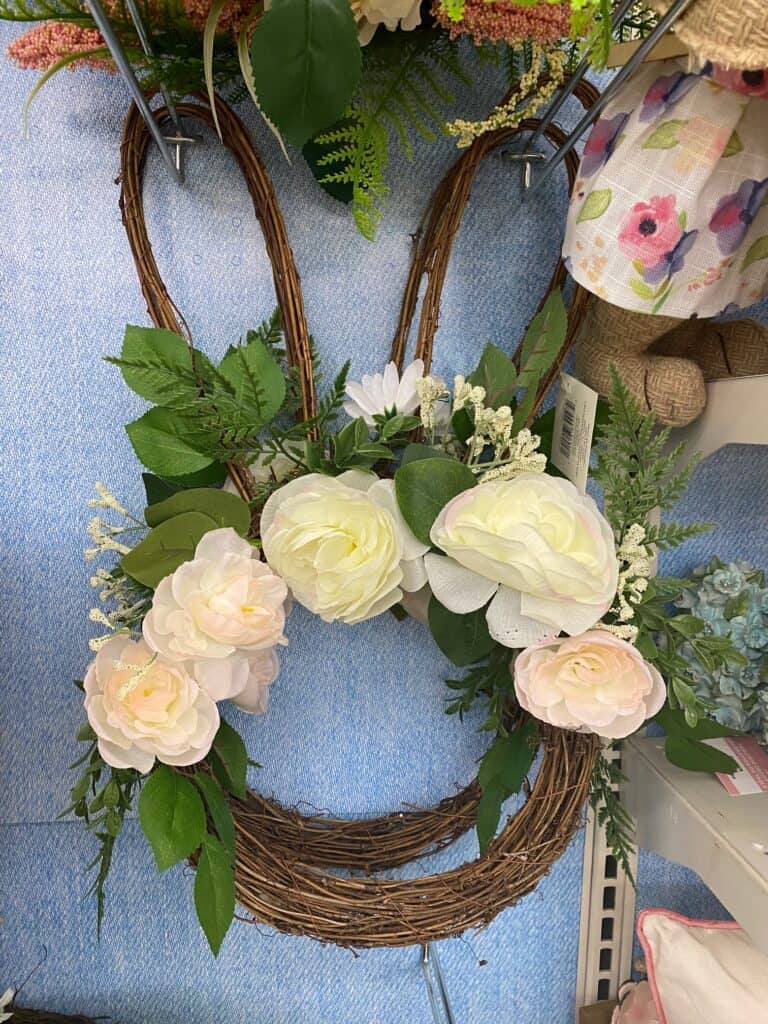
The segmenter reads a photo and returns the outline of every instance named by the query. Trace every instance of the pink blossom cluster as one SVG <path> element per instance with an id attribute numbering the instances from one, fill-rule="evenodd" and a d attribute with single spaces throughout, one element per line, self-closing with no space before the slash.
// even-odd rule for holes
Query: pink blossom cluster
<path id="1" fill-rule="evenodd" d="M 18 66 L 23 69 L 47 70 L 62 58 L 82 52 L 83 53 L 105 46 L 99 31 L 72 24 L 51 21 L 41 23 L 12 41 L 7 50 L 9 58 Z M 68 68 L 85 67 L 102 70 L 115 71 L 110 58 L 89 56 L 69 63 Z"/>
<path id="2" fill-rule="evenodd" d="M 461 20 L 455 23 L 441 7 L 440 0 L 435 0 L 432 11 L 438 23 L 448 31 L 452 39 L 465 34 L 471 36 L 477 46 L 485 41 L 513 43 L 528 39 L 542 43 L 554 42 L 569 36 L 570 29 L 571 7 L 569 2 L 554 3 L 546 2 L 525 8 L 512 0 L 496 0 L 490 4 L 487 0 L 467 0 Z"/>

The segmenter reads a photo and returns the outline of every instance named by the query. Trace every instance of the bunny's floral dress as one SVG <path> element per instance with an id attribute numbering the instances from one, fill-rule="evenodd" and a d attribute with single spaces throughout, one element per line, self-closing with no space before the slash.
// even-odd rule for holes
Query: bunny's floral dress
<path id="1" fill-rule="evenodd" d="M 683 60 L 644 65 L 619 92 L 593 127 L 584 149 L 579 174 L 572 196 L 563 253 L 572 276 L 587 289 L 616 306 L 638 312 L 683 318 L 715 316 L 749 306 L 768 293 L 768 72 L 727 70 L 708 63 L 698 71 L 687 70 Z"/>

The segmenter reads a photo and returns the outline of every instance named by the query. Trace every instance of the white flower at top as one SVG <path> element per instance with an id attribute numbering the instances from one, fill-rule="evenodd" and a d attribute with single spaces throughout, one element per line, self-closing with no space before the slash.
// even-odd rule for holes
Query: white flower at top
<path id="1" fill-rule="evenodd" d="M 426 582 L 423 557 L 429 546 L 418 541 L 407 526 L 398 507 L 393 480 L 379 480 L 374 474 L 352 469 L 335 478 L 313 473 L 290 481 L 270 496 L 261 515 L 261 535 L 266 561 L 287 583 L 297 601 L 327 621 L 359 622 L 386 611 L 401 600 L 404 591 L 418 591 Z"/>
<path id="2" fill-rule="evenodd" d="M 447 608 L 457 614 L 468 614 L 490 602 L 486 615 L 491 635 L 502 645 L 522 648 L 564 632 L 572 635 L 592 628 L 609 608 L 616 594 L 618 566 L 612 529 L 591 498 L 581 494 L 569 481 L 537 473 L 523 473 L 513 479 L 481 483 L 452 499 L 439 514 L 430 532 L 432 543 L 446 555 L 430 553 L 425 556 L 425 566 L 433 595 Z"/>
<path id="3" fill-rule="evenodd" d="M 351 0 L 351 8 L 357 24 L 359 42 L 363 46 L 370 42 L 379 25 L 383 24 L 390 32 L 397 29 L 412 30 L 420 24 L 421 18 L 420 10 L 421 0 Z"/>
<path id="4" fill-rule="evenodd" d="M 363 375 L 361 383 L 349 382 L 346 387 L 346 392 L 349 399 L 344 405 L 344 409 L 351 418 L 362 417 L 370 428 L 375 425 L 374 416 L 387 414 L 393 411 L 403 415 L 411 415 L 419 408 L 420 400 L 417 384 L 422 378 L 424 373 L 424 363 L 420 358 L 412 362 L 404 371 L 401 377 L 394 362 L 388 364 L 383 374 Z"/>

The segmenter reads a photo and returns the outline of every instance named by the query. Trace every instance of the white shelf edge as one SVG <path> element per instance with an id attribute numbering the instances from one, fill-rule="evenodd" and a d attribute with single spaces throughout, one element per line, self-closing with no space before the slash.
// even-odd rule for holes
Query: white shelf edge
<path id="1" fill-rule="evenodd" d="M 701 416 L 688 426 L 674 431 L 673 436 L 675 443 L 686 442 L 692 451 L 699 451 L 706 457 L 728 444 L 768 444 L 768 375 L 758 375 L 714 380 L 707 383 L 707 404 Z"/>

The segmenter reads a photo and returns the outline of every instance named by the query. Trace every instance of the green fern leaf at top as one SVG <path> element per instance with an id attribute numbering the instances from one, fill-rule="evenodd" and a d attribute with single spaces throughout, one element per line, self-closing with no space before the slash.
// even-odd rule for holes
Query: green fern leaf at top
<path id="1" fill-rule="evenodd" d="M 322 185 L 351 185 L 354 217 L 359 230 L 370 241 L 375 237 L 389 190 L 385 180 L 390 135 L 394 135 L 408 158 L 412 158 L 414 134 L 430 140 L 442 133 L 448 107 L 453 101 L 452 85 L 470 83 L 460 65 L 456 45 L 441 34 L 419 33 L 404 39 L 402 32 L 395 37 L 387 34 L 366 48 L 364 72 L 360 85 L 343 119 L 332 129 L 316 137 L 318 178 Z"/>

